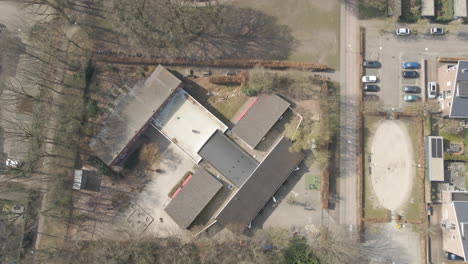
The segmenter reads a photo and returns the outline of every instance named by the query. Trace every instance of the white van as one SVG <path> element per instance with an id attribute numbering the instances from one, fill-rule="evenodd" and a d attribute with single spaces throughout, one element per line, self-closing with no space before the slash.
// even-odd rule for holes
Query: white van
<path id="1" fill-rule="evenodd" d="M 437 86 L 436 82 L 429 82 L 427 88 L 428 98 L 430 99 L 432 99 L 436 98 L 437 94 Z"/>

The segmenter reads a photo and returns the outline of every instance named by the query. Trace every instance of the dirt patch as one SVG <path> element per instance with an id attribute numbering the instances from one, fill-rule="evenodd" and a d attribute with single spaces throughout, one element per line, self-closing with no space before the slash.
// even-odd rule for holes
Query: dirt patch
<path id="1" fill-rule="evenodd" d="M 371 164 L 372 169 L 371 182 L 374 191 L 378 200 L 382 206 L 390 210 L 396 210 L 402 207 L 408 199 L 411 193 L 415 173 L 413 157 L 413 150 L 408 132 L 403 122 L 399 121 L 394 121 L 386 120 L 379 123 L 372 140 L 371 145 Z"/>

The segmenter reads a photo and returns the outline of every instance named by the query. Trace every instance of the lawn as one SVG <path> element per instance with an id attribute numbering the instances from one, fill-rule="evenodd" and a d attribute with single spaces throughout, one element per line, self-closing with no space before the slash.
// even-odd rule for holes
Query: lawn
<path id="1" fill-rule="evenodd" d="M 403 217 L 411 221 L 416 221 L 421 220 L 420 217 L 419 205 L 420 201 L 419 189 L 418 172 L 416 167 L 413 169 L 416 171 L 415 176 L 413 180 L 413 185 L 410 198 L 409 197 L 408 203 L 404 210 L 404 214 Z M 421 140 L 418 136 L 423 136 L 418 133 L 419 129 L 420 131 L 419 124 L 416 117 L 408 120 L 403 120 L 409 132 L 410 137 L 413 144 L 414 163 L 416 164 L 419 162 L 419 158 L 422 153 L 420 153 L 421 148 L 419 148 L 418 144 Z"/>
<path id="2" fill-rule="evenodd" d="M 369 19 L 373 18 L 384 17 L 387 13 L 387 6 L 386 1 L 380 1 L 376 2 L 375 0 L 360 0 L 359 2 L 358 11 L 358 15 L 359 19 Z"/>
<path id="3" fill-rule="evenodd" d="M 279 24 L 288 26 L 297 43 L 296 47 L 289 56 L 289 60 L 297 62 L 323 63 L 328 65 L 333 68 L 339 68 L 340 40 L 340 0 L 330 0 L 326 1 L 322 0 L 259 0 L 255 1 L 247 0 L 233 0 L 232 4 L 239 7 L 252 8 L 277 18 Z"/>
<path id="4" fill-rule="evenodd" d="M 436 0 L 435 2 L 435 6 L 436 20 L 439 21 L 443 21 L 445 22 L 450 21 L 454 19 L 454 8 L 453 3 L 454 5 L 454 0 Z"/>
<path id="5" fill-rule="evenodd" d="M 436 0 L 435 3 L 436 20 L 439 21 L 449 21 L 453 20 L 454 16 L 454 5 L 453 7 L 454 1 L 452 0 Z"/>

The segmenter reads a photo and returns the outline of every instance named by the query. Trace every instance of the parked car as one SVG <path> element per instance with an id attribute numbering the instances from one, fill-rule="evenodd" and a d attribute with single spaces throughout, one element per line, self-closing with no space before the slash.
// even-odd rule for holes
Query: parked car
<path id="1" fill-rule="evenodd" d="M 400 28 L 396 29 L 396 35 L 400 36 L 409 35 L 410 35 L 411 31 L 410 33 L 410 29 L 406 28 Z"/>
<path id="2" fill-rule="evenodd" d="M 433 212 L 433 207 L 431 206 L 427 206 L 426 211 L 427 211 L 427 215 L 429 216 L 432 216 Z"/>
<path id="3" fill-rule="evenodd" d="M 23 161 L 22 163 L 21 161 L 8 158 L 7 160 L 6 158 L 5 164 L 7 167 L 14 168 L 19 168 L 23 165 Z"/>
<path id="4" fill-rule="evenodd" d="M 405 78 L 417 78 L 419 77 L 419 73 L 415 71 L 403 71 L 402 73 L 402 77 Z"/>
<path id="5" fill-rule="evenodd" d="M 417 62 L 403 62 L 402 64 L 402 68 L 405 69 L 418 69 L 420 68 L 420 64 Z"/>
<path id="6" fill-rule="evenodd" d="M 420 100 L 420 97 L 416 95 L 404 95 L 403 99 L 404 99 L 405 102 L 412 102 Z"/>
<path id="7" fill-rule="evenodd" d="M 428 88 L 427 94 L 428 92 L 428 97 L 429 99 L 433 99 L 436 98 L 437 94 L 437 83 L 435 82 L 429 82 L 428 85 L 427 90 Z"/>
<path id="8" fill-rule="evenodd" d="M 434 27 L 430 29 L 430 34 L 433 35 L 441 35 L 445 34 L 445 32 L 444 28 L 440 28 Z"/>
<path id="9" fill-rule="evenodd" d="M 406 93 L 420 93 L 421 90 L 420 87 L 416 86 L 405 86 L 404 88 L 403 86 L 403 91 Z"/>
<path id="10" fill-rule="evenodd" d="M 237 72 L 230 71 L 226 71 L 228 72 L 225 72 L 225 76 L 236 76 L 237 74 Z"/>
<path id="11" fill-rule="evenodd" d="M 364 61 L 363 63 L 363 67 L 366 68 L 380 68 L 381 66 L 380 62 L 376 61 Z"/>
<path id="12" fill-rule="evenodd" d="M 367 83 L 364 87 L 364 91 L 369 92 L 378 92 L 380 89 L 378 85 L 368 84 Z"/>
<path id="13" fill-rule="evenodd" d="M 362 78 L 362 82 L 365 83 L 373 83 L 377 82 L 377 77 L 375 76 L 369 75 L 364 76 Z"/>
<path id="14" fill-rule="evenodd" d="M 452 253 L 448 252 L 445 253 L 445 258 L 449 260 L 462 260 L 464 259 Z"/>

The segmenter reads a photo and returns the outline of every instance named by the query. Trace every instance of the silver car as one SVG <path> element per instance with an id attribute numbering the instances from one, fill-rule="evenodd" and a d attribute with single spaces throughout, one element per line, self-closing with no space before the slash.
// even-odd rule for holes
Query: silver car
<path id="1" fill-rule="evenodd" d="M 409 35 L 410 35 L 411 31 L 410 33 L 410 29 L 406 28 L 400 28 L 396 29 L 396 35 L 400 36 Z"/>

